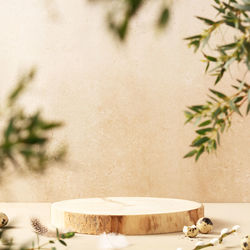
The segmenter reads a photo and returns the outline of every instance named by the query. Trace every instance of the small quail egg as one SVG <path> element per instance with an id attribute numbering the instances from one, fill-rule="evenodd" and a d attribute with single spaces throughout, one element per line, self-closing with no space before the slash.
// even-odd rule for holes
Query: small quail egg
<path id="1" fill-rule="evenodd" d="M 212 222 L 209 218 L 205 217 L 200 218 L 197 222 L 196 225 L 200 233 L 206 234 L 210 232 L 211 231 L 213 227 L 213 223 Z"/>
<path id="2" fill-rule="evenodd" d="M 0 212 L 0 228 L 6 226 L 9 220 L 6 214 Z"/>
<path id="3" fill-rule="evenodd" d="M 250 235 L 247 235 L 249 236 L 244 236 L 246 237 L 242 238 L 241 242 L 241 246 L 242 250 L 250 250 Z"/>
<path id="4" fill-rule="evenodd" d="M 184 226 L 183 231 L 185 235 L 186 236 L 192 238 L 196 237 L 197 236 L 199 232 L 198 228 L 194 225 L 190 226 Z"/>

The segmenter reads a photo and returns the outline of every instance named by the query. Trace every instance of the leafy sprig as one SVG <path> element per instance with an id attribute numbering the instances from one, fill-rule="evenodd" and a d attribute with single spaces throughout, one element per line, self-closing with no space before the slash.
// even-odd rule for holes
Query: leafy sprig
<path id="1" fill-rule="evenodd" d="M 220 145 L 220 138 L 222 133 L 231 126 L 232 116 L 235 112 L 242 117 L 242 108 L 246 102 L 246 115 L 248 115 L 250 110 L 250 85 L 246 83 L 245 78 L 250 70 L 250 17 L 249 19 L 250 4 L 250 0 L 227 0 L 229 1 L 214 0 L 214 8 L 218 11 L 216 20 L 200 17 L 196 17 L 209 27 L 200 34 L 185 38 L 188 42 L 189 47 L 194 47 L 195 52 L 201 48 L 206 65 L 205 72 L 209 72 L 213 76 L 215 76 L 215 85 L 220 82 L 232 64 L 236 62 L 242 66 L 246 65 L 246 72 L 241 80 L 237 80 L 239 85 L 232 85 L 236 90 L 234 94 L 230 96 L 211 88 L 209 98 L 204 105 L 195 105 L 191 106 L 185 111 L 186 123 L 193 122 L 196 127 L 196 134 L 198 134 L 191 144 L 194 149 L 187 153 L 183 158 L 195 157 L 196 162 L 204 152 L 210 153 L 216 150 L 218 145 Z M 208 44 L 215 30 L 226 27 L 231 28 L 232 40 L 228 43 L 218 45 L 213 50 L 213 55 L 204 52 L 203 50 Z M 210 71 L 211 66 L 213 66 Z"/>
<path id="2" fill-rule="evenodd" d="M 196 132 L 197 136 L 193 141 L 191 145 L 194 149 L 187 153 L 184 158 L 195 156 L 196 162 L 204 152 L 210 153 L 216 150 L 218 145 L 220 145 L 220 138 L 222 133 L 231 126 L 232 115 L 236 113 L 242 117 L 242 113 L 240 110 L 244 103 L 247 102 L 246 115 L 250 112 L 250 85 L 241 82 L 239 87 L 234 86 L 237 90 L 234 95 L 228 96 L 214 89 L 210 89 L 209 100 L 203 105 L 196 105 L 188 107 L 188 110 L 185 111 L 185 115 L 187 119 L 186 122 L 187 123 L 193 122 L 197 128 L 195 132 Z"/>
<path id="3" fill-rule="evenodd" d="M 200 34 L 186 38 L 184 39 L 189 40 L 188 47 L 194 47 L 195 52 L 200 48 L 204 48 L 208 43 L 214 31 L 220 28 L 224 29 L 226 25 L 240 33 L 232 37 L 232 41 L 218 46 L 214 49 L 215 55 L 208 55 L 205 53 L 203 53 L 204 58 L 204 62 L 207 64 L 206 69 L 206 73 L 212 64 L 214 66 L 210 72 L 213 76 L 216 76 L 215 85 L 223 78 L 224 74 L 228 69 L 233 62 L 242 62 L 246 65 L 248 70 L 250 70 L 250 20 L 248 15 L 249 13 L 250 5 L 247 0 L 240 4 L 235 0 L 229 0 L 228 3 L 218 0 L 214 0 L 215 4 L 213 7 L 218 11 L 218 17 L 216 21 L 207 18 L 201 17 L 196 17 L 199 19 L 209 26 L 209 27 Z M 233 30 L 231 34 L 234 34 Z"/>
<path id="4" fill-rule="evenodd" d="M 110 9 L 107 15 L 107 22 L 110 30 L 123 42 L 127 36 L 131 23 L 137 13 L 141 10 L 143 6 L 149 0 L 124 0 L 118 1 L 106 0 L 110 5 Z M 166 0 L 161 0 L 160 2 L 159 13 L 156 22 L 156 26 L 160 28 L 164 28 L 167 24 L 169 19 L 170 14 L 169 5 Z M 96 2 L 99 0 L 88 0 L 92 2 Z"/>

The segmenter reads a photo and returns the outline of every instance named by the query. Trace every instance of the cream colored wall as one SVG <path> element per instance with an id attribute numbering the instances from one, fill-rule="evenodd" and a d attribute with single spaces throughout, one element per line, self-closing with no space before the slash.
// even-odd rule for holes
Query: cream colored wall
<path id="1" fill-rule="evenodd" d="M 46 6 L 50 1 L 24 0 L 0 0 L 0 50 L 1 100 L 15 82 L 17 76 L 34 64 L 38 69 L 38 76 L 23 100 L 29 110 L 41 106 L 48 117 L 65 121 L 66 125 L 60 132 L 51 135 L 57 142 L 66 141 L 69 146 L 69 156 L 66 164 L 49 169 L 45 176 L 17 176 L 13 173 L 0 188 L 0 201 L 53 201 L 73 198 L 99 196 L 151 196 L 183 198 L 209 202 L 250 202 L 250 135 L 249 131 L 250 117 L 243 119 L 236 116 L 231 130 L 223 137 L 222 144 L 216 155 L 203 156 L 197 164 L 191 159 L 185 160 L 181 157 L 189 150 L 188 146 L 195 135 L 191 125 L 184 126 L 183 111 L 187 105 L 203 102 L 212 78 L 204 75 L 204 65 L 200 62 L 201 54 L 194 54 L 186 45 L 182 37 L 194 34 L 201 30 L 202 25 L 192 16 L 198 15 L 209 16 L 215 14 L 209 7 L 211 1 L 185 0 L 175 1 L 172 18 L 166 33 L 159 34 L 153 30 L 155 8 L 149 4 L 133 23 L 127 44 L 120 45 L 105 28 L 103 21 L 104 13 L 102 6 L 95 6 L 79 0 L 70 1 L 63 0 L 51 2 L 50 8 L 52 12 L 48 13 Z M 224 83 L 232 81 L 229 76 Z"/>

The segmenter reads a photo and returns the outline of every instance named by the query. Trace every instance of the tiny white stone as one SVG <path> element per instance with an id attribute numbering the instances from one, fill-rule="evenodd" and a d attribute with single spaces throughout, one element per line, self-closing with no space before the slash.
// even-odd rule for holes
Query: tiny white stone
<path id="1" fill-rule="evenodd" d="M 175 250 L 184 250 L 182 248 L 178 248 Z"/>
<path id="2" fill-rule="evenodd" d="M 195 246 L 201 246 L 205 245 L 205 243 L 201 241 L 198 241 Z"/>
<path id="3" fill-rule="evenodd" d="M 221 235 L 225 234 L 229 232 L 229 229 L 227 228 L 225 228 L 221 230 Z"/>
<path id="4" fill-rule="evenodd" d="M 187 225 L 186 227 L 185 225 L 183 228 L 183 233 L 187 233 L 188 229 Z"/>
<path id="5" fill-rule="evenodd" d="M 218 244 L 219 244 L 219 239 L 217 238 L 212 238 L 214 239 L 210 240 L 210 243 L 214 245 L 214 246 Z"/>
<path id="6" fill-rule="evenodd" d="M 192 225 L 191 228 L 196 228 L 196 225 Z"/>
<path id="7" fill-rule="evenodd" d="M 240 226 L 238 225 L 236 225 L 232 227 L 232 230 L 238 231 L 240 228 Z"/>

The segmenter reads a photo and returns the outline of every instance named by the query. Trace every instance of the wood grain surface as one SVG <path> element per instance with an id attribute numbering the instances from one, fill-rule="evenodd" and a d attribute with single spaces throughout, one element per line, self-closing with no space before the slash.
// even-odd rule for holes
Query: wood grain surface
<path id="1" fill-rule="evenodd" d="M 79 233 L 90 234 L 100 234 L 104 232 L 109 233 L 111 232 L 129 235 L 141 235 L 166 233 L 182 231 L 183 226 L 195 224 L 198 219 L 204 216 L 204 209 L 202 204 L 196 202 L 184 200 L 160 198 L 140 197 L 111 197 L 109 198 L 96 198 L 69 200 L 53 203 L 51 207 L 51 221 L 54 226 L 61 228 L 65 228 Z"/>

